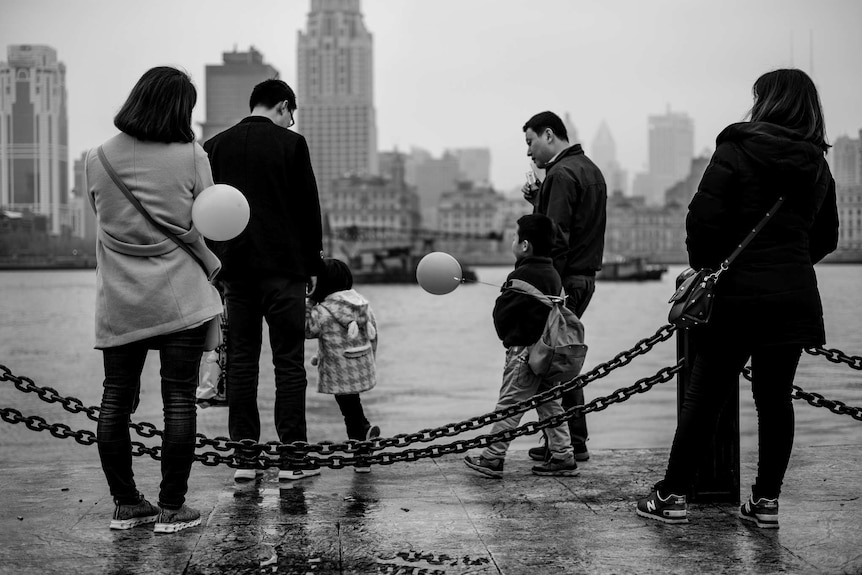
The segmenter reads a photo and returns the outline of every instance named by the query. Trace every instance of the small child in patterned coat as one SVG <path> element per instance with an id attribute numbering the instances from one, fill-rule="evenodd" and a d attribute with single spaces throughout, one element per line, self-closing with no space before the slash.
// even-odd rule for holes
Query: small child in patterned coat
<path id="1" fill-rule="evenodd" d="M 334 394 L 345 421 L 348 438 L 363 441 L 380 436 L 380 428 L 369 423 L 365 416 L 358 393 L 372 389 L 376 383 L 375 359 L 377 344 L 377 329 L 375 316 L 367 300 L 352 288 L 353 278 L 348 266 L 340 260 L 326 258 L 314 292 L 310 294 L 306 304 L 306 339 L 319 339 L 319 354 L 312 358 L 312 364 L 318 367 L 318 392 Z M 370 465 L 356 464 L 353 469 L 360 474 L 370 472 Z"/>

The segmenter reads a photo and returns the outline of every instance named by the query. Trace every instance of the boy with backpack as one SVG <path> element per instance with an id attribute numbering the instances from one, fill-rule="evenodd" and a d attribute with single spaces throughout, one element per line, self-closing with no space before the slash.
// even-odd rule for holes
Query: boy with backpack
<path id="1" fill-rule="evenodd" d="M 562 289 L 561 279 L 554 267 L 550 256 L 555 234 L 553 222 L 546 216 L 539 214 L 529 214 L 517 220 L 518 228 L 512 243 L 512 250 L 516 258 L 515 269 L 508 276 L 495 303 L 493 318 L 497 333 L 506 348 L 506 359 L 499 398 L 496 410 L 504 409 L 534 396 L 550 388 L 551 382 L 535 374 L 528 365 L 530 348 L 542 335 L 551 308 L 532 295 L 510 288 L 513 280 L 524 281 L 548 296 L 559 296 Z M 547 476 L 575 476 L 579 474 L 572 449 L 568 425 L 564 422 L 560 425 L 547 429 L 551 457 L 545 462 L 532 468 L 533 474 Z M 489 477 L 501 478 L 509 441 L 500 441 L 490 445 L 477 457 L 465 456 L 465 464 L 470 468 Z M 564 412 L 559 399 L 537 406 L 539 418 L 546 419 Z M 517 427 L 523 414 L 519 413 L 507 419 L 496 422 L 491 430 L 492 434 Z"/>

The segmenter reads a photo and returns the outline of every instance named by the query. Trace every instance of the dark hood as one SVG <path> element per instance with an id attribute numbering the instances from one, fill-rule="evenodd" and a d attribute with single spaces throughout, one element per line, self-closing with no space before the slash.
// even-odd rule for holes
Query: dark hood
<path id="1" fill-rule="evenodd" d="M 730 125 L 719 134 L 716 141 L 717 146 L 729 141 L 737 144 L 751 166 L 758 170 L 767 171 L 784 182 L 797 184 L 792 188 L 809 189 L 819 179 L 825 160 L 824 154 L 820 147 L 813 143 L 804 139 L 804 135 L 794 130 L 777 125 L 764 122 L 743 122 Z"/>

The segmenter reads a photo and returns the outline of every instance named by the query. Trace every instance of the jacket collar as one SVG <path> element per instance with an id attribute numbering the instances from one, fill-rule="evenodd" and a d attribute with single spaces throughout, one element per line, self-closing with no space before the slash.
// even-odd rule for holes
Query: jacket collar
<path id="1" fill-rule="evenodd" d="M 577 155 L 580 155 L 584 153 L 581 144 L 575 144 L 558 153 L 553 159 L 546 164 L 545 169 L 546 171 L 555 165 L 561 160 L 566 157 Z"/>
<path id="2" fill-rule="evenodd" d="M 270 119 L 263 116 L 249 116 L 245 118 L 239 123 L 266 123 L 275 124 Z"/>
<path id="3" fill-rule="evenodd" d="M 546 264 L 551 265 L 553 262 L 552 258 L 548 257 L 540 256 L 529 256 L 516 261 L 515 268 L 518 268 L 525 265 Z"/>

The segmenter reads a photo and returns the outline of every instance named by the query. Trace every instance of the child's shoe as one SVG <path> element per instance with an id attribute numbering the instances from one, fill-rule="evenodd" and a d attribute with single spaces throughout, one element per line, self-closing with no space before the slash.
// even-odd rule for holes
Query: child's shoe
<path id="1" fill-rule="evenodd" d="M 542 464 L 532 467 L 533 474 L 541 476 L 576 476 L 580 474 L 574 455 L 570 454 L 566 458 L 562 459 L 551 458 Z"/>
<path id="2" fill-rule="evenodd" d="M 154 528 L 154 533 L 172 533 L 200 525 L 201 521 L 200 513 L 196 510 L 184 505 L 180 509 L 172 510 L 162 508 L 155 523 Z"/>
<path id="3" fill-rule="evenodd" d="M 319 468 L 300 469 L 283 469 L 279 471 L 279 482 L 294 481 L 314 476 L 320 475 L 321 472 Z"/>
<path id="4" fill-rule="evenodd" d="M 126 505 L 116 504 L 115 510 L 110 525 L 110 529 L 123 530 L 130 529 L 136 526 L 155 522 L 159 514 L 159 509 L 147 501 L 141 494 L 138 503 Z"/>
<path id="5" fill-rule="evenodd" d="M 660 491 L 662 487 L 662 482 L 658 482 L 654 487 L 649 496 L 638 501 L 637 506 L 637 513 L 639 516 L 673 524 L 680 523 L 688 523 L 687 514 L 686 496 L 671 493 L 662 498 Z"/>
<path id="6" fill-rule="evenodd" d="M 779 506 L 777 498 L 771 499 L 761 497 L 755 500 L 752 493 L 744 504 L 740 505 L 739 517 L 744 520 L 754 522 L 759 528 L 771 528 L 775 529 L 779 528 L 778 515 Z"/>
<path id="7" fill-rule="evenodd" d="M 468 455 L 465 458 L 465 464 L 470 468 L 480 473 L 493 478 L 502 478 L 504 461 L 503 459 L 489 459 L 482 456 L 474 457 Z"/>
<path id="8" fill-rule="evenodd" d="M 371 425 L 366 433 L 365 440 L 369 441 L 380 436 L 381 431 L 378 425 Z M 357 473 L 371 473 L 371 466 L 363 461 L 354 465 L 354 471 Z M 365 455 L 369 454 L 366 449 L 361 451 L 357 452 L 357 456 Z"/>

